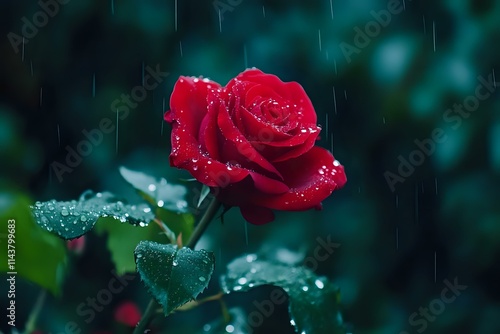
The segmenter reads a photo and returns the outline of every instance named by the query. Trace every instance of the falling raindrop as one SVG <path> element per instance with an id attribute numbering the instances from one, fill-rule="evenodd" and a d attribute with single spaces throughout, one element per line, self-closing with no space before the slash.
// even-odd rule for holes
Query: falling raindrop
<path id="1" fill-rule="evenodd" d="M 115 11 L 114 10 L 114 0 L 111 0 L 111 12 L 113 16 L 114 14 Z"/>
<path id="2" fill-rule="evenodd" d="M 247 247 L 249 243 L 248 240 L 249 240 L 248 235 L 248 225 L 246 221 L 243 221 L 245 234 L 245 240 Z"/>
<path id="3" fill-rule="evenodd" d="M 57 128 L 58 140 L 58 145 L 60 148 L 61 143 L 60 132 L 60 128 L 59 124 L 57 124 Z"/>
<path id="4" fill-rule="evenodd" d="M 433 21 L 433 49 L 435 53 L 436 51 L 436 34 L 435 21 Z"/>
<path id="5" fill-rule="evenodd" d="M 337 106 L 336 95 L 335 88 L 333 85 L 333 95 L 334 107 L 335 115 L 337 115 Z"/>
<path id="6" fill-rule="evenodd" d="M 423 15 L 423 24 L 424 36 L 426 33 L 426 26 L 425 15 Z"/>
<path id="7" fill-rule="evenodd" d="M 265 8 L 263 4 L 262 9 L 264 19 L 266 16 Z"/>
<path id="8" fill-rule="evenodd" d="M 435 193 L 437 196 L 438 192 L 438 181 L 436 177 L 435 179 Z"/>
<path id="9" fill-rule="evenodd" d="M 181 59 L 183 57 L 183 53 L 182 44 L 180 40 L 179 42 L 179 46 Z"/>
<path id="10" fill-rule="evenodd" d="M 222 32 L 222 21 L 220 8 L 218 12 L 219 22 L 219 31 Z"/>
<path id="11" fill-rule="evenodd" d="M 40 107 L 42 106 L 43 98 L 43 89 L 41 86 L 40 91 L 39 103 Z"/>
<path id="12" fill-rule="evenodd" d="M 117 156 L 118 152 L 118 147 L 119 129 L 119 113 L 117 109 L 116 114 L 116 128 L 115 145 L 115 153 Z"/>
<path id="13" fill-rule="evenodd" d="M 32 60 L 30 60 L 30 64 L 31 76 L 33 76 L 33 64 Z"/>
<path id="14" fill-rule="evenodd" d="M 178 5 L 177 0 L 175 0 L 174 3 L 175 19 L 174 17 L 175 23 L 175 31 L 177 31 L 178 23 Z"/>
<path id="15" fill-rule="evenodd" d="M 22 62 L 24 62 L 25 48 L 25 39 L 23 35 L 22 44 Z"/>
<path id="16" fill-rule="evenodd" d="M 333 4 L 333 0 L 330 0 L 330 6 L 331 18 L 333 21 L 334 17 Z"/>
<path id="17" fill-rule="evenodd" d="M 322 47 L 321 32 L 319 28 L 318 30 L 318 34 L 319 48 L 320 53 L 322 49 Z"/>

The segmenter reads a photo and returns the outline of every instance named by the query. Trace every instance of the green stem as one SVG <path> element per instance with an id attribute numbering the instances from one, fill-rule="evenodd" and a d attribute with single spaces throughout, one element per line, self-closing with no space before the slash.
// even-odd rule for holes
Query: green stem
<path id="1" fill-rule="evenodd" d="M 186 246 L 193 249 L 205 231 L 211 221 L 212 221 L 221 205 L 221 203 L 215 198 L 214 198 L 203 215 L 200 221 L 193 232 Z M 132 334 L 143 334 L 152 320 L 156 313 L 156 309 L 160 307 L 160 306 L 153 297 L 148 305 L 145 312 L 137 326 Z"/>
<path id="2" fill-rule="evenodd" d="M 42 290 L 38 296 L 37 300 L 33 309 L 30 314 L 28 319 L 26 323 L 26 327 L 24 333 L 24 334 L 28 334 L 32 332 L 36 329 L 36 323 L 41 310 L 45 300 L 46 294 L 46 290 Z"/>
<path id="3" fill-rule="evenodd" d="M 197 243 L 205 231 L 211 221 L 212 221 L 221 205 L 221 203 L 215 198 L 213 198 L 207 209 L 192 234 L 186 246 L 189 248 L 194 249 Z"/>

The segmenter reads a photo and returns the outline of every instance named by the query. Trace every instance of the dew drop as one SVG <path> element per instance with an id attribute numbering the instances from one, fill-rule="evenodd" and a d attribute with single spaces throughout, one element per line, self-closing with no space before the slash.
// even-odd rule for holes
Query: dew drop
<path id="1" fill-rule="evenodd" d="M 136 257 L 138 258 L 142 258 L 142 254 L 137 254 Z"/>
<path id="2" fill-rule="evenodd" d="M 69 214 L 68 210 L 64 209 L 62 210 L 61 211 L 61 215 L 64 216 L 68 216 Z"/>
<path id="3" fill-rule="evenodd" d="M 315 284 L 319 289 L 323 289 L 324 287 L 324 283 L 322 281 L 318 280 L 317 281 L 316 279 Z"/>
<path id="4" fill-rule="evenodd" d="M 247 279 L 244 277 L 242 277 L 238 279 L 238 284 L 243 285 L 247 283 Z"/>
<path id="5" fill-rule="evenodd" d="M 178 264 L 178 262 L 174 260 L 172 264 L 173 266 L 177 266 Z"/>
<path id="6" fill-rule="evenodd" d="M 201 275 L 198 279 L 200 280 L 198 281 L 205 282 L 206 280 L 206 278 L 202 276 Z"/>
<path id="7" fill-rule="evenodd" d="M 87 221 L 87 217 L 85 215 L 81 215 L 83 216 L 80 216 L 80 220 L 83 222 Z"/>
<path id="8" fill-rule="evenodd" d="M 256 260 L 257 258 L 258 257 L 254 254 L 250 254 L 246 256 L 246 261 L 250 263 Z"/>
<path id="9" fill-rule="evenodd" d="M 307 291 L 309 290 L 308 286 L 304 286 L 303 285 L 302 290 L 306 292 Z"/>
<path id="10" fill-rule="evenodd" d="M 156 185 L 155 184 L 151 184 L 148 186 L 148 190 L 151 191 L 155 191 L 156 189 Z"/>
<path id="11" fill-rule="evenodd" d="M 334 160 L 333 165 L 335 166 L 339 166 L 340 164 L 338 160 Z"/>

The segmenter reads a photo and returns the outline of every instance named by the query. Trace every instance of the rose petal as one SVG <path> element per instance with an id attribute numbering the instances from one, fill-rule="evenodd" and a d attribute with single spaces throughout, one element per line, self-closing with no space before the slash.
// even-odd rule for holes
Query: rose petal
<path id="1" fill-rule="evenodd" d="M 339 164 L 327 150 L 319 147 L 314 147 L 300 157 L 276 164 L 277 167 L 283 175 L 285 184 L 290 188 L 288 192 L 276 195 L 264 193 L 251 188 L 245 182 L 233 184 L 220 192 L 220 199 L 226 201 L 231 205 L 236 206 L 243 204 L 247 205 L 251 204 L 272 209 L 292 211 L 300 211 L 315 208 L 336 189 L 341 188 L 346 182 L 346 177 L 343 166 Z"/>
<path id="2" fill-rule="evenodd" d="M 235 145 L 237 153 L 242 157 L 240 158 L 231 157 L 230 160 L 234 160 L 242 164 L 247 161 L 252 162 L 256 164 L 280 178 L 281 176 L 277 169 L 258 152 L 241 132 L 234 124 L 230 117 L 228 110 L 222 104 L 219 108 L 217 123 L 224 139 L 230 141 Z M 248 159 L 246 161 L 242 158 Z M 234 153 L 234 151 L 230 153 Z"/>
<path id="3" fill-rule="evenodd" d="M 216 82 L 205 79 L 181 76 L 177 81 L 174 87 L 170 101 L 170 111 L 167 111 L 165 115 L 165 120 L 171 123 L 175 121 L 179 122 L 185 125 L 185 129 L 197 137 L 201 122 L 207 112 L 207 95 L 209 90 L 214 89 L 219 89 L 221 86 Z"/>
<path id="4" fill-rule="evenodd" d="M 297 105 L 296 113 L 301 113 L 300 118 L 301 122 L 317 124 L 317 117 L 313 106 L 309 98 L 301 85 L 296 82 L 284 82 L 275 75 L 267 74 L 257 69 L 250 69 L 240 73 L 237 77 L 237 79 L 243 81 L 248 81 L 258 83 L 272 88 L 282 99 L 286 99 Z"/>

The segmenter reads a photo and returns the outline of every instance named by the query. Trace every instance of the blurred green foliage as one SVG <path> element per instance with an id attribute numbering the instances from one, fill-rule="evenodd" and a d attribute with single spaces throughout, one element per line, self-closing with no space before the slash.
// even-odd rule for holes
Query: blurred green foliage
<path id="1" fill-rule="evenodd" d="M 265 226 L 245 225 L 236 209 L 225 214 L 224 225 L 213 223 L 198 247 L 214 251 L 216 259 L 215 277 L 222 273 L 225 265 L 240 254 L 265 249 L 270 253 L 282 248 L 313 255 L 317 237 L 329 236 L 341 246 L 327 260 L 317 263 L 316 274 L 328 276 L 340 288 L 344 320 L 354 333 L 415 333 L 423 327 L 410 324 L 409 317 L 441 296 L 445 280 L 457 280 L 469 287 L 428 324 L 424 333 L 500 333 L 498 288 L 500 244 L 499 174 L 500 170 L 500 132 L 499 101 L 496 89 L 466 115 L 449 122 L 447 110 L 475 95 L 480 76 L 488 81 L 498 69 L 500 26 L 500 0 L 405 1 L 404 10 L 390 16 L 390 23 L 368 36 L 369 42 L 347 60 L 340 46 L 342 42 L 356 46 L 357 30 L 364 31 L 368 23 L 377 21 L 371 11 L 388 10 L 388 1 L 232 1 L 231 9 L 220 15 L 211 1 L 109 0 L 65 3 L 16 54 L 7 34 L 22 34 L 24 16 L 30 23 L 41 8 L 37 2 L 4 1 L 0 3 L 0 27 L 4 37 L 0 42 L 0 87 L 1 225 L 15 217 L 20 227 L 31 224 L 22 204 L 39 200 L 75 198 L 86 189 L 108 190 L 139 202 L 141 198 L 119 177 L 119 165 L 163 177 L 174 183 L 191 176 L 168 167 L 169 126 L 162 121 L 173 85 L 179 75 L 205 76 L 223 84 L 247 67 L 254 66 L 287 80 L 301 83 L 313 102 L 323 131 L 319 145 L 330 148 L 333 141 L 335 157 L 345 166 L 348 179 L 346 187 L 325 201 L 322 212 L 278 213 L 276 222 Z M 117 333 L 127 331 L 116 327 L 112 314 L 115 306 L 124 299 L 134 299 L 144 309 L 148 299 L 141 284 L 131 284 L 87 324 L 75 311 L 78 305 L 107 285 L 113 265 L 106 250 L 105 238 L 90 237 L 82 257 L 72 258 L 60 299 L 48 298 L 38 325 L 45 332 L 61 330 L 68 321 L 76 321 L 87 334 L 105 329 Z M 103 118 L 111 119 L 118 130 L 103 134 L 101 142 L 59 181 L 51 166 L 54 162 L 63 163 L 86 137 L 84 132 L 99 128 Z M 162 323 L 169 333 L 193 333 L 222 314 L 218 308 L 204 305 L 196 309 L 171 316 Z M 426 141 L 438 127 L 447 137 L 406 177 L 391 190 L 383 173 L 397 173 L 403 159 L 422 151 L 414 140 Z M 171 73 L 135 107 L 128 106 L 128 117 L 118 119 L 112 103 L 125 107 L 121 94 L 132 94 L 141 83 L 146 66 Z M 254 333 L 281 332 L 290 327 L 285 305 L 281 305 Z M 266 289 L 255 289 L 247 295 L 228 295 L 226 303 L 252 313 L 252 301 L 266 299 Z M 26 319 L 38 288 L 19 281 L 19 323 Z M 188 207 L 197 207 L 199 184 L 188 184 Z M 210 284 L 208 294 L 220 291 L 216 283 Z M 22 262 L 19 254 L 18 267 L 28 266 L 34 258 Z M 25 251 L 38 248 L 26 245 Z"/>

